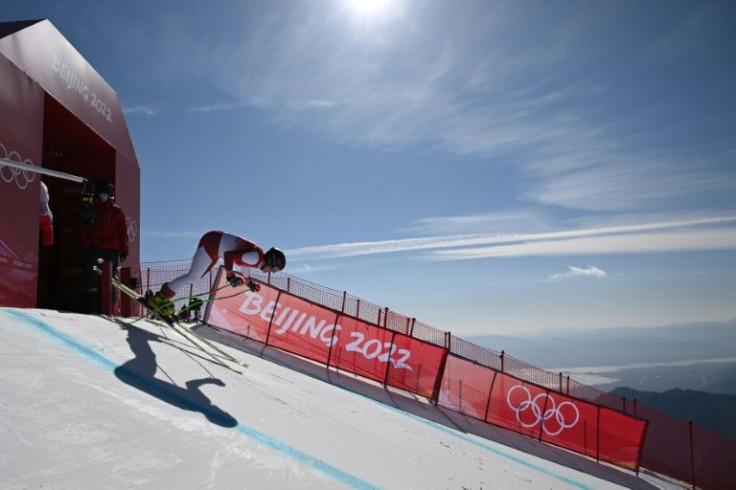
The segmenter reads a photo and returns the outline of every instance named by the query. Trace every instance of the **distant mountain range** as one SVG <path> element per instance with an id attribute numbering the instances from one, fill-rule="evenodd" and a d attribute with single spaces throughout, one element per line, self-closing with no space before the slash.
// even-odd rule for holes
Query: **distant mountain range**
<path id="1" fill-rule="evenodd" d="M 522 336 L 501 336 L 493 335 L 464 337 L 468 341 L 500 351 L 529 364 L 555 372 L 566 372 L 579 381 L 630 399 L 634 398 L 645 405 L 680 419 L 691 420 L 698 425 L 736 440 L 736 320 L 728 322 L 683 324 L 652 328 L 636 328 L 628 327 L 591 330 L 548 330 Z"/>
<path id="2" fill-rule="evenodd" d="M 730 322 L 686 324 L 652 328 L 636 328 L 628 327 L 591 330 L 548 330 L 522 336 L 468 336 L 466 340 L 507 354 L 529 364 L 555 372 L 563 372 L 581 383 L 592 385 L 607 391 L 623 386 L 645 391 L 663 392 L 675 388 L 699 390 L 712 393 L 736 395 L 736 320 Z"/>
<path id="3" fill-rule="evenodd" d="M 610 370 L 592 378 L 593 382 L 586 382 L 586 377 L 582 368 L 570 373 L 571 377 L 585 384 L 592 384 L 604 391 L 610 391 L 619 387 L 629 387 L 645 391 L 664 392 L 675 388 L 688 389 L 718 394 L 736 395 L 736 360 L 730 363 L 718 362 L 689 363 L 681 365 L 672 365 L 668 364 Z"/>
<path id="4" fill-rule="evenodd" d="M 674 389 L 661 393 L 657 393 L 634 390 L 630 388 L 616 388 L 612 393 L 630 399 L 634 398 L 645 405 L 664 413 L 683 420 L 691 420 L 696 424 L 732 439 L 736 441 L 736 396 L 714 394 L 691 390 Z"/>
<path id="5" fill-rule="evenodd" d="M 533 365 L 546 368 L 556 368 L 594 366 L 620 366 L 643 363 L 656 363 L 701 360 L 720 358 L 736 358 L 736 319 L 730 322 L 716 323 L 697 323 L 648 328 L 625 327 L 590 330 L 551 330 L 535 332 L 532 336 L 507 336 L 489 335 L 464 337 L 468 341 L 500 351 L 504 350 L 507 354 Z"/>

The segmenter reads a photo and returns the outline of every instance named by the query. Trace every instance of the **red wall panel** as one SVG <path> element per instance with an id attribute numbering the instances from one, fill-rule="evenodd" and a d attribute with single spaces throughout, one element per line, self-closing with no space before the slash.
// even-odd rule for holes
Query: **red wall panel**
<path id="1" fill-rule="evenodd" d="M 129 159 L 135 160 L 135 155 L 117 95 L 112 88 L 48 20 L 44 20 L 16 32 L 0 40 L 0 54 L 13 62 L 55 99 Z"/>
<path id="2" fill-rule="evenodd" d="M 38 269 L 40 174 L 23 171 L 0 165 L 0 306 L 35 307 Z M 9 61 L 0 56 L 0 106 L 3 114 L 0 118 L 0 158 L 6 158 L 23 164 L 41 166 L 43 115 L 43 91 L 29 78 Z"/>
<path id="3" fill-rule="evenodd" d="M 113 90 L 48 20 L 31 23 L 19 23 L 16 30 L 9 28 L 0 39 L 0 139 L 0 157 L 85 177 L 93 182 L 112 181 L 118 186 L 117 200 L 128 216 L 129 260 L 125 265 L 131 265 L 139 260 L 140 174 L 132 144 L 117 96 Z M 54 214 L 56 244 L 43 250 L 44 259 L 39 286 L 38 213 L 41 175 L 0 165 L 0 306 L 37 307 L 36 291 L 40 285 L 43 306 L 76 310 L 80 307 L 83 291 L 80 248 L 76 234 L 80 184 L 46 177 L 52 198 L 51 207 Z"/>

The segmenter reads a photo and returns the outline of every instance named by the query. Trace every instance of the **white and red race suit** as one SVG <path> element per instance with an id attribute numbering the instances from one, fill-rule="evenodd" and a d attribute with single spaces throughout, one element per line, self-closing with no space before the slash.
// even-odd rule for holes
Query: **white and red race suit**
<path id="1" fill-rule="evenodd" d="M 212 269 L 221 257 L 224 261 L 224 268 L 228 271 L 232 271 L 234 265 L 250 268 L 258 267 L 264 256 L 263 250 L 256 244 L 244 238 L 221 231 L 211 231 L 203 235 L 199 242 L 193 258 L 191 267 L 188 273 L 178 277 L 162 286 L 161 291 L 167 298 L 172 298 L 180 288 L 199 279 Z"/>

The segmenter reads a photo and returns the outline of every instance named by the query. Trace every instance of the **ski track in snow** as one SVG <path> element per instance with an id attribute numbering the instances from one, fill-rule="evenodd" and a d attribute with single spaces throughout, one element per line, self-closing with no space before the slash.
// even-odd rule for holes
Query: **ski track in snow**
<path id="1" fill-rule="evenodd" d="M 47 440 L 70 447 L 95 447 L 100 463 L 115 461 L 107 481 L 114 481 L 116 473 L 129 486 L 151 484 L 141 466 L 185 473 L 178 481 L 198 482 L 198 487 L 219 488 L 228 474 L 237 474 L 233 467 L 246 462 L 256 469 L 260 484 L 275 487 L 328 488 L 341 487 L 364 489 L 383 487 L 398 488 L 413 480 L 429 482 L 437 488 L 463 488 L 469 486 L 455 475 L 442 481 L 428 479 L 428 469 L 457 460 L 459 451 L 471 457 L 459 460 L 486 476 L 472 484 L 472 488 L 622 488 L 615 484 L 455 430 L 379 402 L 348 389 L 335 387 L 302 374 L 295 374 L 299 382 L 283 378 L 283 374 L 259 369 L 262 365 L 252 361 L 244 376 L 230 373 L 211 363 L 204 369 L 228 381 L 228 392 L 240 387 L 245 393 L 244 415 L 266 400 L 272 404 L 247 424 L 224 412 L 211 397 L 224 391 L 225 382 L 212 380 L 197 386 L 210 412 L 186 405 L 187 400 L 164 400 L 182 409 L 177 411 L 165 404 L 152 403 L 150 398 L 131 395 L 123 383 L 90 383 L 85 389 L 100 393 L 104 399 L 112 399 L 134 417 L 159 420 L 158 426 L 188 440 L 199 437 L 216 437 L 219 445 L 208 455 L 201 472 L 196 474 L 183 462 L 156 447 L 166 446 L 167 441 L 149 440 L 147 434 L 137 434 L 122 443 L 132 452 L 139 443 L 142 455 L 133 461 L 115 460 L 115 454 L 120 448 L 117 419 L 104 420 L 94 419 L 74 424 L 67 423 L 46 432 Z M 27 326 L 62 345 L 68 350 L 109 372 L 120 374 L 121 360 L 130 358 L 130 350 L 111 336 L 90 337 L 84 334 L 106 327 L 121 336 L 124 331 L 105 318 L 52 312 L 0 308 L 0 328 L 13 324 Z M 426 461 L 432 454 L 409 448 L 399 469 L 395 468 L 397 461 L 386 461 L 378 436 L 378 445 L 363 452 L 359 446 L 370 438 L 367 434 L 376 431 L 392 435 L 400 443 L 403 433 L 429 438 L 426 444 L 445 456 L 435 461 Z M 180 360 L 169 363 L 171 357 L 183 351 L 176 349 L 163 350 L 157 346 L 153 359 L 159 359 L 154 369 L 161 377 L 135 381 L 149 384 L 138 388 L 155 395 L 159 383 L 192 396 L 189 381 L 176 383 Z M 32 403 L 41 398 L 37 390 L 43 390 L 43 374 L 0 364 L 0 381 L 13 378 L 17 390 Z M 43 363 L 54 367 L 67 377 L 85 379 L 85 363 L 62 361 L 57 351 L 41 342 L 27 342 L 21 345 L 37 354 L 46 353 Z M 38 438 L 3 417 L 0 429 L 31 451 Z M 374 427 L 360 427 L 366 407 L 386 414 L 387 418 Z M 58 477 L 59 469 L 51 467 L 27 481 L 35 484 Z M 146 344 L 179 344 L 174 335 L 167 332 L 164 338 L 147 340 Z M 356 436 L 355 448 L 340 447 L 337 437 Z M 219 415 L 222 427 L 217 427 L 202 417 L 192 417 L 192 412 L 200 411 L 209 418 Z M 317 397 L 312 393 L 319 384 L 330 387 L 329 397 Z M 202 366 L 206 360 L 197 360 L 196 352 L 187 354 L 187 366 Z M 73 415 L 59 405 L 56 416 L 60 422 Z M 5 468 L 6 456 L 0 448 L 0 475 L 11 468 Z M 80 321 L 94 324 L 83 329 L 76 326 Z M 9 406 L 0 398 L 1 411 L 7 412 Z M 235 425 L 229 431 L 224 423 L 231 419 Z M 25 413 L 35 417 L 33 407 L 26 407 Z M 398 444 L 390 438 L 385 451 Z M 324 423 L 329 423 L 331 434 L 324 430 Z M 0 356 L 7 354 L 0 343 Z M 16 483 L 27 483 L 20 475 Z M 316 434 L 324 435 L 324 440 L 317 440 Z M 188 471 L 195 480 L 186 480 Z"/>
<path id="2" fill-rule="evenodd" d="M 279 453 L 287 456 L 296 462 L 318 470 L 336 481 L 357 489 L 371 489 L 376 487 L 324 462 L 282 442 L 272 438 L 247 425 L 240 423 L 234 428 L 240 433 Z M 40 319 L 16 311 L 6 310 L 5 313 L 33 327 L 60 342 L 73 351 L 109 371 L 113 371 L 119 365 L 100 353 L 65 334 Z M 149 412 L 146 414 L 165 420 L 166 416 L 162 413 L 152 413 L 146 410 L 146 406 L 133 403 L 132 408 L 141 411 Z M 63 440 L 71 443 L 75 441 L 62 436 Z M 181 430 L 185 427 L 178 425 L 177 429 Z M 127 404 L 128 400 L 119 400 Z M 250 453 L 247 457 L 254 457 Z"/>

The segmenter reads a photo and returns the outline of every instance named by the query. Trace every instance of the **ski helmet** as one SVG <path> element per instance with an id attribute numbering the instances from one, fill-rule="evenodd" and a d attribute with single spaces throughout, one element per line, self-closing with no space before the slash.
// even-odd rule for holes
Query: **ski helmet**
<path id="1" fill-rule="evenodd" d="M 286 259 L 284 253 L 280 250 L 272 246 L 264 255 L 264 259 L 265 265 L 271 266 L 271 272 L 278 272 L 284 269 L 286 264 Z"/>
<path id="2" fill-rule="evenodd" d="M 107 194 L 112 199 L 115 195 L 115 188 L 113 184 L 109 182 L 104 182 L 97 185 L 95 189 L 95 196 L 99 197 L 102 194 Z"/>

